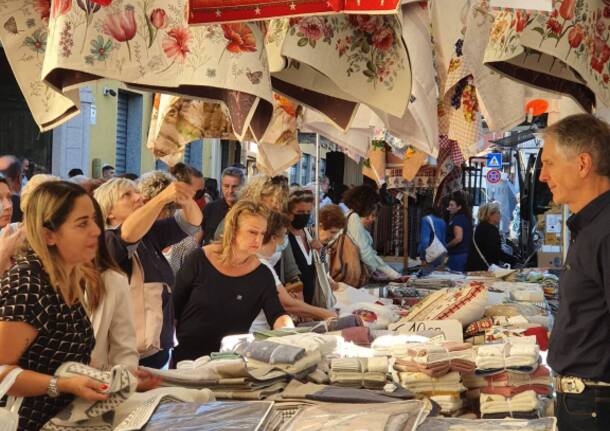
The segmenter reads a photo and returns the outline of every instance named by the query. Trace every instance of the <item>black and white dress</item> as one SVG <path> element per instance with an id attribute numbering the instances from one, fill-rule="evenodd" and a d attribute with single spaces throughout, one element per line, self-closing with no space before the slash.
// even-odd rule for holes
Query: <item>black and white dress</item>
<path id="1" fill-rule="evenodd" d="M 91 352 L 95 343 L 94 333 L 89 319 L 85 310 L 81 304 L 67 305 L 60 294 L 51 286 L 48 274 L 44 270 L 40 261 L 36 255 L 32 254 L 19 260 L 3 278 L 0 283 L 0 321 L 26 322 L 37 330 L 38 335 L 19 360 L 18 364 L 22 369 L 52 375 L 61 364 L 70 361 L 89 364 Z M 20 416 L 19 430 L 31 431 L 40 429 L 49 419 L 53 417 L 73 400 L 73 395 L 62 395 L 54 399 L 47 396 L 29 397 L 24 399 L 19 412 Z"/>

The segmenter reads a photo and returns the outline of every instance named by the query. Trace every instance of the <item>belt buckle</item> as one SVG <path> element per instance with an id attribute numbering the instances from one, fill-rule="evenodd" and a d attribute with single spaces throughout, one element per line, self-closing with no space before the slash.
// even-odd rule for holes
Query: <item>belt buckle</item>
<path id="1" fill-rule="evenodd" d="M 568 377 L 560 376 L 558 380 L 559 385 L 559 391 L 563 393 L 574 394 L 580 394 L 584 392 L 585 388 L 585 384 L 583 380 L 577 377 Z"/>

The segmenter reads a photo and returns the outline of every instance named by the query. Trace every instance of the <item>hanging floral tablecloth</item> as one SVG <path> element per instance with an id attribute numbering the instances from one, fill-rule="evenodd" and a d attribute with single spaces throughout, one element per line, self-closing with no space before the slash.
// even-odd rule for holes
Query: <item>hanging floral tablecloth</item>
<path id="1" fill-rule="evenodd" d="M 608 42 L 610 35 L 610 0 L 556 0 L 552 13 L 535 12 L 527 13 L 522 11 L 509 9 L 498 12 L 491 33 L 485 56 L 485 64 L 513 78 L 534 86 L 570 95 L 589 112 L 596 105 L 610 106 L 610 94 L 608 85 L 610 81 L 610 46 Z"/>
<path id="2" fill-rule="evenodd" d="M 435 52 L 436 65 L 439 79 L 440 97 L 438 109 L 440 135 L 445 135 L 459 144 L 464 155 L 470 155 L 481 134 L 480 125 L 480 112 L 473 77 L 464 58 L 463 48 L 467 19 L 471 3 L 467 0 L 435 0 L 430 6 Z"/>
<path id="3" fill-rule="evenodd" d="M 305 109 L 302 122 L 302 130 L 320 134 L 339 146 L 347 155 L 358 163 L 363 159 L 367 158 L 370 143 L 374 128 L 382 126 L 381 121 L 373 115 L 371 111 L 365 105 L 360 105 L 349 129 L 344 132 L 334 125 L 329 122 L 326 117 L 317 111 L 310 109 Z"/>
<path id="4" fill-rule="evenodd" d="M 245 137 L 253 116 L 259 116 L 271 120 L 272 102 L 271 83 L 260 25 L 245 23 L 192 27 L 186 24 L 186 0 L 75 0 L 59 0 L 53 4 L 59 9 L 50 16 L 42 75 L 47 83 L 64 92 L 98 78 L 116 79 L 141 88 L 221 102 L 227 106 L 234 132 L 238 140 Z"/>
<path id="5" fill-rule="evenodd" d="M 41 131 L 49 130 L 61 124 L 79 113 L 79 90 L 70 91 L 63 94 L 46 85 L 41 79 L 41 73 L 44 55 L 48 44 L 48 22 L 51 15 L 55 16 L 61 13 L 66 6 L 66 2 L 56 1 L 51 8 L 49 0 L 2 0 L 0 4 L 0 41 L 16 78 L 17 82 L 35 121 Z"/>
<path id="6" fill-rule="evenodd" d="M 355 13 L 394 13 L 399 5 L 399 0 L 269 0 L 262 2 L 255 0 L 189 0 L 189 24 L 205 24 L 222 22 L 249 21 L 287 16 L 299 16 L 315 14 L 328 14 L 340 12 Z"/>
<path id="7" fill-rule="evenodd" d="M 402 35 L 407 47 L 410 59 L 412 78 L 412 90 L 408 107 L 402 116 L 397 116 L 385 113 L 377 109 L 374 110 L 383 122 L 389 133 L 416 148 L 436 158 L 438 151 L 438 118 L 437 114 L 438 90 L 435 76 L 432 41 L 430 31 L 431 24 L 427 6 L 427 2 L 413 2 L 402 5 L 401 13 L 402 23 Z"/>
<path id="8" fill-rule="evenodd" d="M 305 106 L 319 111 L 342 130 L 348 129 L 360 102 L 382 112 L 402 117 L 408 103 L 411 90 L 411 75 L 409 57 L 403 40 L 399 19 L 395 16 L 343 15 L 335 15 L 273 20 L 269 26 L 266 42 L 273 74 L 273 85 L 275 90 Z"/>
<path id="9" fill-rule="evenodd" d="M 493 132 L 498 131 L 507 131 L 522 123 L 525 117 L 524 108 L 526 101 L 526 87 L 510 78 L 503 75 L 484 65 L 483 61 L 487 44 L 493 25 L 495 15 L 488 5 L 487 0 L 475 0 L 472 4 L 467 16 L 463 47 L 464 57 L 468 68 L 473 77 L 473 83 L 476 90 L 478 105 L 485 119 L 488 129 Z"/>
<path id="10" fill-rule="evenodd" d="M 156 93 L 155 94 L 147 143 L 147 147 L 155 157 L 162 160 L 171 167 L 182 160 L 186 145 L 194 141 L 205 138 L 235 139 L 225 107 L 217 103 L 212 103 Z"/>
<path id="11" fill-rule="evenodd" d="M 257 166 L 260 171 L 270 176 L 275 176 L 284 172 L 301 159 L 301 152 L 298 140 L 298 135 L 297 126 L 299 118 L 302 114 L 302 108 L 293 102 L 278 94 L 274 94 L 274 107 L 273 116 L 269 126 L 266 132 L 260 140 L 258 144 L 258 149 Z"/>

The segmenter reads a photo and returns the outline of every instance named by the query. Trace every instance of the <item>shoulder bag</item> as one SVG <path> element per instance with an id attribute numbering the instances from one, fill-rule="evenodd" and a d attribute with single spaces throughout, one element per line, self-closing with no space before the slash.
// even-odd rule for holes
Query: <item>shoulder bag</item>
<path id="1" fill-rule="evenodd" d="M 347 233 L 347 224 L 353 212 L 348 215 L 345 228 L 334 243 L 329 247 L 330 275 L 333 280 L 337 282 L 342 282 L 353 287 L 358 288 L 363 286 L 368 282 L 370 274 L 367 267 L 361 262 L 359 249 L 349 237 Z"/>
<path id="2" fill-rule="evenodd" d="M 19 411 L 23 398 L 8 396 L 5 407 L 0 407 L 0 431 L 17 431 L 19 422 Z M 4 397 L 11 388 L 19 374 L 23 371 L 21 368 L 15 368 L 8 373 L 0 383 L 0 400 Z M 4 370 L 5 366 L 0 366 L 0 373 Z"/>
<path id="3" fill-rule="evenodd" d="M 490 266 L 490 265 L 484 255 L 481 251 L 476 241 L 476 229 L 477 231 L 476 227 L 473 234 L 473 244 L 476 250 L 483 262 L 487 267 L 489 270 Z"/>
<path id="4" fill-rule="evenodd" d="M 425 253 L 426 261 L 430 263 L 447 254 L 447 249 L 443 244 L 438 238 L 435 231 L 434 224 L 432 218 L 429 216 L 424 218 L 429 222 L 432 229 L 433 239 L 429 246 L 426 248 Z"/>

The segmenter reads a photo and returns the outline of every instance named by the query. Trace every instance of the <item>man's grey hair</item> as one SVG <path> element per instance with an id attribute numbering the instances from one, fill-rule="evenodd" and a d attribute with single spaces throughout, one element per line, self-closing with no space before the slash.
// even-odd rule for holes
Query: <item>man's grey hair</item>
<path id="1" fill-rule="evenodd" d="M 225 176 L 229 176 L 237 178 L 240 180 L 240 185 L 243 185 L 245 181 L 245 176 L 243 170 L 239 168 L 235 167 L 228 167 L 223 170 L 223 171 L 221 175 L 221 179 L 225 177 Z"/>
<path id="2" fill-rule="evenodd" d="M 555 140 L 557 146 L 567 159 L 582 153 L 587 153 L 591 156 L 594 170 L 598 175 L 610 178 L 610 127 L 608 123 L 590 114 L 577 114 L 565 118 L 543 130 L 543 137 L 550 137 Z"/>

